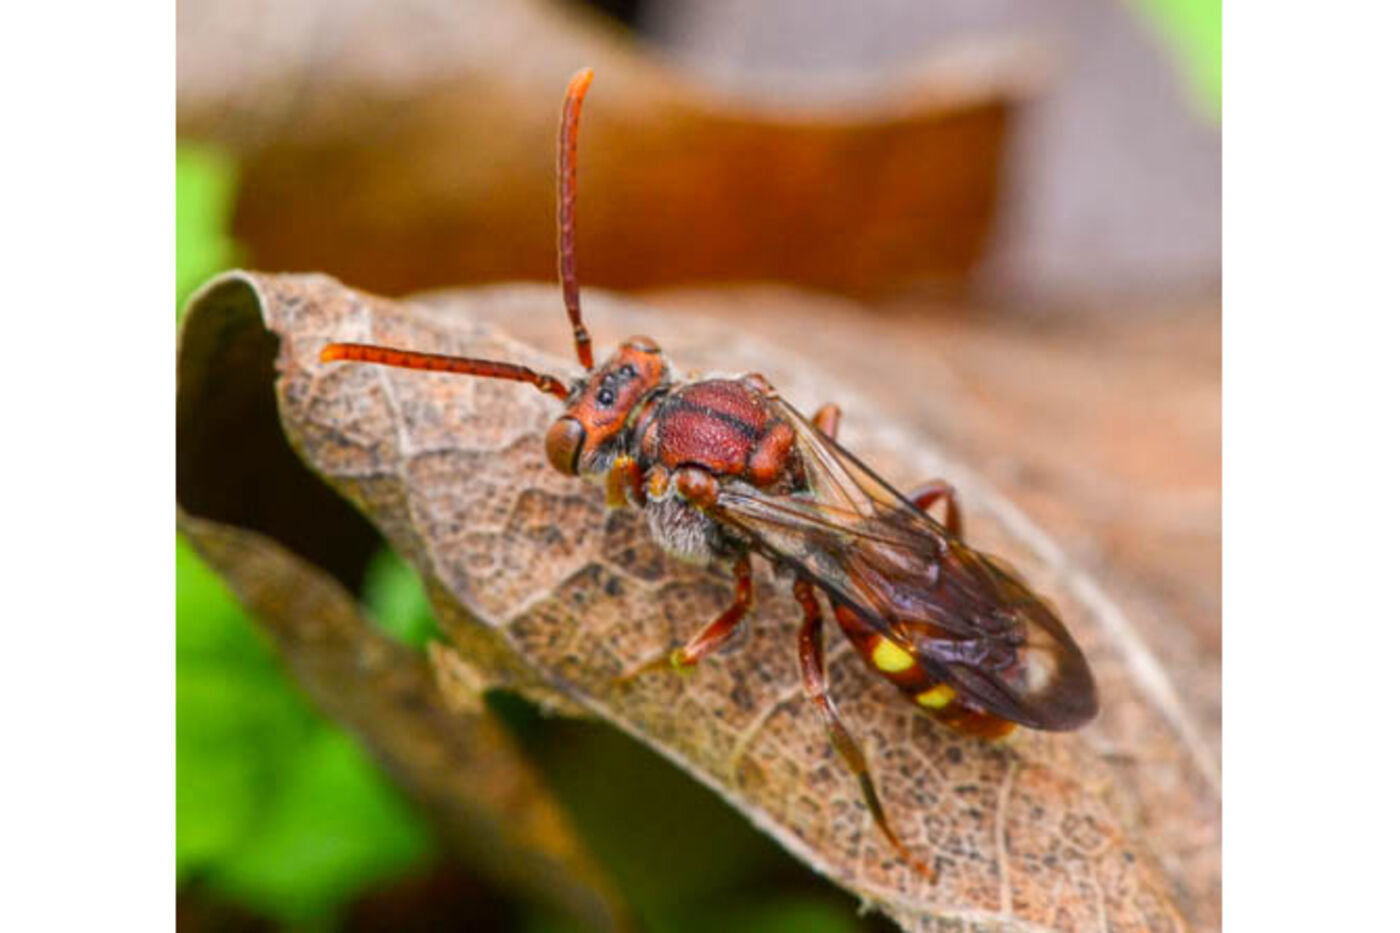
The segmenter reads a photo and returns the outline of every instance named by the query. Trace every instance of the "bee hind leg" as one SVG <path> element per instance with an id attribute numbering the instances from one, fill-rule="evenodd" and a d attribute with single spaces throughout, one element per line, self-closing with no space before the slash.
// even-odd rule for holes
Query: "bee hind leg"
<path id="1" fill-rule="evenodd" d="M 953 487 L 944 480 L 932 480 L 916 487 L 905 496 L 919 509 L 927 511 L 940 501 L 946 502 L 945 525 L 954 536 L 961 537 L 962 531 L 961 511 Z M 836 439 L 842 411 L 835 403 L 828 403 L 819 407 L 811 418 L 812 424 L 831 441 Z"/>
<path id="2" fill-rule="evenodd" d="M 928 511 L 940 501 L 946 502 L 946 509 L 944 525 L 953 535 L 960 538 L 962 534 L 962 520 L 961 511 L 955 491 L 951 484 L 943 480 L 931 480 L 916 487 L 906 494 L 906 498 L 919 509 Z"/>
<path id="3" fill-rule="evenodd" d="M 818 408 L 811 419 L 814 426 L 823 434 L 831 440 L 835 441 L 841 416 L 841 409 L 834 403 L 827 403 Z"/>
<path id="4" fill-rule="evenodd" d="M 735 588 L 733 600 L 728 608 L 680 647 L 663 655 L 645 662 L 616 679 L 617 683 L 624 684 L 643 674 L 668 667 L 680 671 L 690 670 L 703 659 L 723 647 L 736 635 L 753 604 L 752 566 L 749 554 L 745 552 L 734 562 Z"/>
<path id="5" fill-rule="evenodd" d="M 875 823 L 892 847 L 905 862 L 931 882 L 937 883 L 938 872 L 912 853 L 891 827 L 873 782 L 864 754 L 841 720 L 828 691 L 825 674 L 822 635 L 822 615 L 811 582 L 800 578 L 793 584 L 793 594 L 803 611 L 804 617 L 799 636 L 799 654 L 804 690 L 810 702 L 817 708 L 827 732 L 829 740 L 847 768 L 858 780 L 863 799 Z"/>

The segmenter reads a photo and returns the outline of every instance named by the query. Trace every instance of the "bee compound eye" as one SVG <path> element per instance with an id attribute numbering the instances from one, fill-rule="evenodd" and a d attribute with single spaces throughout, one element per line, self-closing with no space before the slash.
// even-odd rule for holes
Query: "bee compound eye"
<path id="1" fill-rule="evenodd" d="M 553 468 L 566 475 L 577 475 L 579 456 L 586 437 L 586 432 L 582 424 L 574 418 L 566 416 L 556 420 L 547 432 L 545 440 L 546 455 Z"/>

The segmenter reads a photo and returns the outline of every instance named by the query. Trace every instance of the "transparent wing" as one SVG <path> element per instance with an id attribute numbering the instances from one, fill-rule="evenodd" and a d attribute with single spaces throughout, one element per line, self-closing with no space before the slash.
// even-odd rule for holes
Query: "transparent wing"
<path id="1" fill-rule="evenodd" d="M 871 627 L 909 652 L 934 679 L 950 683 L 992 713 L 1040 729 L 1071 729 L 1085 722 L 1098 711 L 1094 683 L 1084 656 L 1050 606 L 998 561 L 963 544 L 924 512 L 916 508 L 836 442 L 826 437 L 783 400 L 776 400 L 795 430 L 806 482 L 803 492 L 777 496 L 743 484 L 725 484 L 712 511 L 716 516 L 747 535 L 763 553 L 797 567 L 824 587 L 831 598 L 849 606 Z"/>

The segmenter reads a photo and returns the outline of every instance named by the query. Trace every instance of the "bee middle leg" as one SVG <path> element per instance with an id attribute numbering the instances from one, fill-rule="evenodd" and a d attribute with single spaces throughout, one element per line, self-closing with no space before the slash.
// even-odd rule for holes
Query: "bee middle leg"
<path id="1" fill-rule="evenodd" d="M 799 655 L 804 691 L 821 716 L 830 742 L 847 768 L 858 780 L 863 799 L 877 826 L 895 851 L 918 872 L 933 882 L 938 881 L 938 872 L 914 855 L 891 827 L 873 782 L 864 754 L 841 720 L 828 690 L 824 667 L 821 611 L 811 582 L 800 578 L 793 584 L 793 594 L 803 611 L 804 617 L 799 636 Z"/>
<path id="2" fill-rule="evenodd" d="M 751 558 L 746 552 L 734 561 L 735 591 L 733 600 L 728 608 L 680 647 L 642 664 L 617 678 L 617 683 L 625 683 L 643 674 L 668 667 L 680 671 L 687 671 L 729 642 L 738 632 L 741 624 L 751 609 L 754 601 Z"/>

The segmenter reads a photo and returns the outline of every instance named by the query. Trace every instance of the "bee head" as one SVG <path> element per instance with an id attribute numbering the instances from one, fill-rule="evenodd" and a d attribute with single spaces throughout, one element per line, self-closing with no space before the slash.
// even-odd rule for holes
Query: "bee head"
<path id="1" fill-rule="evenodd" d="M 550 463 L 563 474 L 592 476 L 606 473 L 613 457 L 626 442 L 628 431 L 643 399 L 654 389 L 670 381 L 669 365 L 654 340 L 640 336 L 628 339 L 601 365 L 595 368 L 573 387 L 563 413 L 546 434 L 546 451 Z"/>

